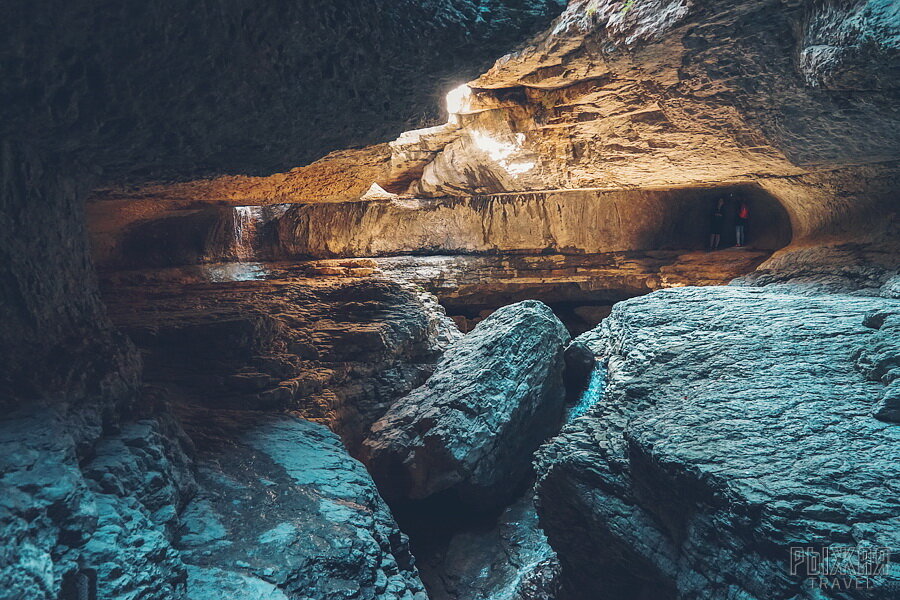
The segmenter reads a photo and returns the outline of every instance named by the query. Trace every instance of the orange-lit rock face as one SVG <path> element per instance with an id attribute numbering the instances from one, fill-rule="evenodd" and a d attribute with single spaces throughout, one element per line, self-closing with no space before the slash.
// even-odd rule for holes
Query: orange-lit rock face
<path id="1" fill-rule="evenodd" d="M 672 190 L 578 190 L 435 199 L 386 198 L 341 202 L 313 202 L 254 207 L 211 207 L 167 212 L 164 217 L 134 222 L 123 230 L 94 235 L 95 257 L 103 267 L 168 266 L 232 260 L 252 260 L 384 256 L 407 254 L 582 254 L 637 251 L 702 249 L 707 242 L 710 211 L 718 198 L 731 198 L 726 213 L 725 240 L 730 240 L 734 215 L 740 202 L 747 201 L 753 213 L 751 247 L 772 251 L 785 246 L 791 239 L 791 219 L 780 202 L 758 186 L 746 185 L 723 188 L 688 188 Z"/>
<path id="2" fill-rule="evenodd" d="M 107 193 L 89 207 L 95 248 L 101 261 L 114 260 L 123 240 L 147 219 L 187 216 L 183 211 L 209 204 L 295 204 L 275 226 L 277 240 L 267 256 L 351 256 L 417 252 L 612 251 L 661 247 L 673 241 L 648 234 L 686 212 L 679 204 L 683 189 L 748 185 L 782 209 L 778 227 L 791 233 L 794 246 L 854 242 L 890 245 L 895 232 L 897 160 L 900 152 L 900 87 L 889 75 L 898 69 L 896 25 L 878 2 L 858 3 L 854 8 L 774 6 L 758 1 L 697 3 L 690 0 L 574 0 L 552 27 L 518 52 L 502 58 L 482 77 L 447 94 L 448 123 L 405 133 L 388 144 L 332 154 L 311 165 L 266 178 L 233 177 Z M 682 235 L 684 249 L 701 242 L 708 219 L 704 208 L 693 207 Z M 231 258 L 214 236 L 203 241 L 198 260 Z M 474 203 L 467 198 L 509 192 L 558 192 L 502 201 Z M 788 241 L 783 236 L 763 246 L 776 249 Z M 860 27 L 871 32 L 864 44 L 859 38 Z"/>
<path id="3" fill-rule="evenodd" d="M 763 2 L 726 2 L 696 3 L 686 0 L 574 1 L 552 28 L 523 50 L 499 60 L 490 71 L 471 84 L 480 111 L 459 116 L 464 131 L 425 170 L 418 192 L 439 195 L 467 188 L 487 192 L 584 187 L 674 185 L 754 177 L 794 175 L 811 170 L 896 159 L 900 150 L 900 108 L 897 81 L 879 75 L 880 69 L 895 73 L 900 63 L 896 38 L 898 25 L 873 2 L 853 10 L 775 7 Z M 849 19 L 873 28 L 864 46 L 848 32 L 834 32 Z M 485 153 L 476 141 L 489 137 L 506 150 Z M 804 55 L 802 66 L 797 64 L 797 53 Z"/>

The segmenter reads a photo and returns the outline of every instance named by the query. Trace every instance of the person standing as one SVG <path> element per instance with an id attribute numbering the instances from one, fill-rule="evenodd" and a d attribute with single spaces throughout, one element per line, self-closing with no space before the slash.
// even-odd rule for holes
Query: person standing
<path id="1" fill-rule="evenodd" d="M 724 225 L 724 208 L 725 202 L 724 198 L 720 198 L 717 202 L 716 207 L 711 217 L 710 236 L 708 252 L 718 250 Z"/>
<path id="2" fill-rule="evenodd" d="M 735 224 L 736 242 L 736 247 L 742 247 L 745 245 L 746 233 L 746 226 L 750 217 L 749 209 L 746 202 L 741 202 L 737 214 L 737 219 Z"/>

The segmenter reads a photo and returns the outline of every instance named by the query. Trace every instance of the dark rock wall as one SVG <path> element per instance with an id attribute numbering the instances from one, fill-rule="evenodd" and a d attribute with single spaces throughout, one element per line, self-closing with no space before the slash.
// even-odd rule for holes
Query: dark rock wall
<path id="1" fill-rule="evenodd" d="M 897 588 L 896 570 L 849 587 L 818 589 L 819 580 L 789 573 L 790 547 L 852 546 L 897 548 L 897 499 L 891 488 L 899 467 L 893 456 L 900 441 L 900 428 L 875 418 L 893 395 L 891 373 L 900 352 L 893 327 L 899 304 L 885 298 L 838 295 L 799 296 L 782 290 L 713 287 L 665 290 L 619 303 L 600 327 L 576 339 L 594 353 L 598 368 L 607 371 L 606 390 L 597 404 L 541 449 L 536 462 L 540 521 L 560 559 L 569 597 L 578 599 L 613 598 L 832 598 L 887 599 Z"/>
<path id="2" fill-rule="evenodd" d="M 312 1 L 261 3 L 243 0 L 209 3 L 175 0 L 159 3 L 46 2 L 39 4 L 17 0 L 7 6 L 2 30 L 4 75 L 0 91 L 6 117 L 1 136 L 27 142 L 45 152 L 77 152 L 87 164 L 99 166 L 107 177 L 258 171 L 270 172 L 306 163 L 333 149 L 389 139 L 410 125 L 438 117 L 441 93 L 477 74 L 499 54 L 513 47 L 563 7 L 555 0 L 520 2 L 457 0 L 450 2 L 400 0 L 388 3 Z"/>
<path id="3" fill-rule="evenodd" d="M 1 144 L 2 166 L 0 173 L 0 226 L 4 232 L 0 239 L 0 357 L 4 366 L 0 381 L 0 402 L 7 410 L 15 405 L 67 399 L 84 414 L 85 425 L 93 429 L 93 435 L 84 430 L 74 433 L 86 441 L 96 435 L 102 413 L 114 413 L 136 383 L 140 364 L 131 346 L 112 328 L 100 301 L 88 252 L 79 195 L 83 190 L 76 177 L 69 175 L 63 163 L 42 158 L 9 142 Z"/>
<path id="4" fill-rule="evenodd" d="M 423 115 L 433 119 L 438 96 L 448 85 L 475 75 L 496 53 L 508 48 L 562 7 L 554 3 L 397 2 L 388 5 L 359 2 L 282 2 L 264 5 L 242 0 L 214 4 L 174 1 L 162 4 L 132 3 L 113 5 L 97 2 L 10 3 L 0 29 L 0 62 L 4 75 L 0 83 L 4 234 L 2 275 L 4 330 L 0 339 L 3 360 L 14 367 L 5 379 L 17 379 L 15 364 L 47 359 L 29 354 L 56 348 L 65 363 L 79 354 L 58 346 L 63 337 L 75 345 L 96 336 L 78 328 L 106 328 L 93 286 L 80 206 L 85 191 L 96 183 L 230 171 L 272 171 L 306 162 L 334 148 L 389 138 Z M 48 387 L 57 377 L 44 375 L 42 385 Z M 15 385 L 26 389 L 31 384 L 17 380 Z"/>

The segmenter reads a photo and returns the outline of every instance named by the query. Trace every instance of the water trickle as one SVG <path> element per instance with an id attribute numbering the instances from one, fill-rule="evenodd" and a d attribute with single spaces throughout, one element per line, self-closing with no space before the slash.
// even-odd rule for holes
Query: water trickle
<path id="1" fill-rule="evenodd" d="M 263 208 L 258 206 L 239 206 L 234 207 L 231 249 L 235 258 L 241 261 L 248 261 L 255 258 L 255 247 L 257 235 L 257 226 L 261 222 Z"/>
<path id="2" fill-rule="evenodd" d="M 577 403 L 569 409 L 566 421 L 568 423 L 583 415 L 601 400 L 605 389 L 607 369 L 606 360 L 596 362 L 587 387 L 580 397 Z"/>
<path id="3" fill-rule="evenodd" d="M 233 262 L 231 263 L 224 263 L 201 265 L 201 271 L 208 281 L 215 282 L 250 281 L 257 280 L 263 280 L 269 278 L 269 271 L 263 263 L 255 262 Z"/>

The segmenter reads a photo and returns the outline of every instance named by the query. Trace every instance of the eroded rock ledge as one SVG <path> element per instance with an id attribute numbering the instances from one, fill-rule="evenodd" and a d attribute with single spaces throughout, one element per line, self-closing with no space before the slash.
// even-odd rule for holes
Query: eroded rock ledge
<path id="1" fill-rule="evenodd" d="M 899 360 L 900 346 L 878 329 L 900 311 L 897 300 L 833 295 L 798 296 L 761 289 L 714 287 L 667 290 L 619 303 L 601 327 L 580 337 L 608 371 L 607 389 L 600 403 L 541 450 L 537 458 L 539 515 L 563 568 L 563 579 L 572 598 L 819 598 L 802 577 L 790 577 L 788 566 L 790 546 L 855 545 L 900 548 L 897 495 L 899 427 L 873 418 L 888 379 L 878 378 Z M 870 590 L 833 592 L 835 597 L 885 598 L 889 584 L 879 579 Z"/>

